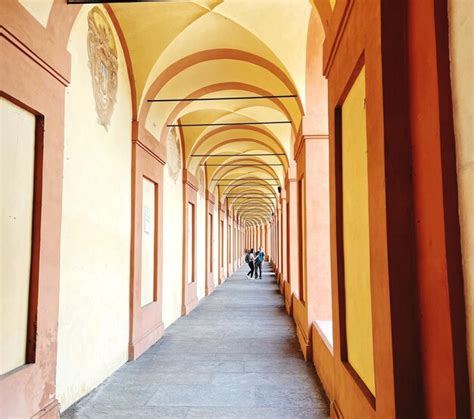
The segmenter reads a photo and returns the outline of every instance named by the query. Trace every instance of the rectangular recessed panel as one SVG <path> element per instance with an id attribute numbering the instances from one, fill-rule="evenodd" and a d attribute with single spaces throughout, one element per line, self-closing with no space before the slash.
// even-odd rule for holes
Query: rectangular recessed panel
<path id="1" fill-rule="evenodd" d="M 5 99 L 0 98 L 0 172 L 1 196 L 0 211 L 1 219 L 0 242 L 0 375 L 10 371 L 26 363 L 29 299 L 31 259 L 33 211 L 35 148 L 35 130 L 36 120 L 34 115 Z"/>
<path id="2" fill-rule="evenodd" d="M 220 230 L 220 265 L 222 269 L 224 266 L 224 223 L 222 219 L 220 222 L 221 227 Z"/>
<path id="3" fill-rule="evenodd" d="M 298 199 L 299 219 L 298 230 L 299 252 L 299 285 L 298 294 L 300 300 L 303 301 L 305 300 L 305 289 L 306 267 L 306 263 L 305 254 L 306 254 L 303 250 L 306 246 L 306 223 L 305 192 L 305 181 L 303 177 L 298 183 Z"/>
<path id="4" fill-rule="evenodd" d="M 194 209 L 195 211 L 193 203 L 188 203 L 187 214 L 187 282 L 191 284 L 194 280 Z"/>
<path id="5" fill-rule="evenodd" d="M 141 302 L 141 307 L 154 301 L 155 281 L 155 265 L 156 243 L 155 220 L 156 209 L 155 207 L 156 185 L 155 183 L 145 178 L 143 178 L 142 227 L 142 249 Z"/>
<path id="6" fill-rule="evenodd" d="M 208 215 L 208 244 L 209 248 L 208 255 L 208 267 L 209 273 L 212 273 L 213 269 L 213 216 L 210 212 Z"/>
<path id="7" fill-rule="evenodd" d="M 346 98 L 342 107 L 342 163 L 343 229 L 344 273 L 347 353 L 349 363 L 360 377 L 371 392 L 375 395 L 375 386 L 373 352 L 370 262 L 369 249 L 370 249 L 369 234 L 368 187 L 366 115 L 365 104 L 365 68 L 362 68 Z"/>

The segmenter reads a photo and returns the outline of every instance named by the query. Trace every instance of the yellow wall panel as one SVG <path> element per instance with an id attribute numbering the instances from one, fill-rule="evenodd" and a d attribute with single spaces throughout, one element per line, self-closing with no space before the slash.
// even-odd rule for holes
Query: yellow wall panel
<path id="1" fill-rule="evenodd" d="M 372 330 L 370 277 L 368 195 L 367 148 L 365 98 L 365 68 L 362 68 L 349 93 L 342 107 L 342 154 L 343 176 L 342 182 L 343 194 L 343 220 L 346 326 L 348 361 L 374 395 L 375 389 Z"/>

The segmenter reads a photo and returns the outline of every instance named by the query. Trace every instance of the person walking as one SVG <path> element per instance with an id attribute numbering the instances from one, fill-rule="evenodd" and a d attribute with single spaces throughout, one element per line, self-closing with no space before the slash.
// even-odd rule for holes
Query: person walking
<path id="1" fill-rule="evenodd" d="M 262 279 L 262 268 L 265 254 L 263 251 L 262 247 L 260 247 L 258 252 L 256 253 L 255 260 L 255 265 L 254 272 L 255 278 L 256 280 L 258 275 L 258 279 Z"/>
<path id="2" fill-rule="evenodd" d="M 248 265 L 250 269 L 248 273 L 247 274 L 247 279 L 251 279 L 253 277 L 254 271 L 254 262 L 255 258 L 254 253 L 254 249 L 252 248 L 247 254 L 245 258 L 245 262 L 249 264 Z"/>

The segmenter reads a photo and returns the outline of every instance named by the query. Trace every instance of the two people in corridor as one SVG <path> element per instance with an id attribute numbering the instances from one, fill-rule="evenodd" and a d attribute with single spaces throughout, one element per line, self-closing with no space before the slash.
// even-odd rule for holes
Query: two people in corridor
<path id="1" fill-rule="evenodd" d="M 262 279 L 262 267 L 264 259 L 265 254 L 261 246 L 256 253 L 253 248 L 248 252 L 245 258 L 245 262 L 248 263 L 250 269 L 247 274 L 247 278 L 250 279 L 253 277 L 256 279 Z"/>

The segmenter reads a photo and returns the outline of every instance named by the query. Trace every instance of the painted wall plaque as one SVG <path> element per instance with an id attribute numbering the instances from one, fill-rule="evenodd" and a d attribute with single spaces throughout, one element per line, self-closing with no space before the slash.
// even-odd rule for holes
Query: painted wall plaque
<path id="1" fill-rule="evenodd" d="M 167 162 L 169 174 L 175 183 L 178 178 L 181 168 L 181 162 L 180 149 L 179 138 L 177 133 L 176 128 L 173 127 L 169 132 L 166 145 L 167 151 Z"/>
<path id="2" fill-rule="evenodd" d="M 106 17 L 103 12 L 99 7 L 95 7 L 88 13 L 88 29 L 87 44 L 89 60 L 89 66 L 91 74 L 93 91 L 96 105 L 96 109 L 99 123 L 108 129 L 116 100 L 118 80 L 117 74 L 118 70 L 118 65 L 117 50 L 113 32 Z"/>

